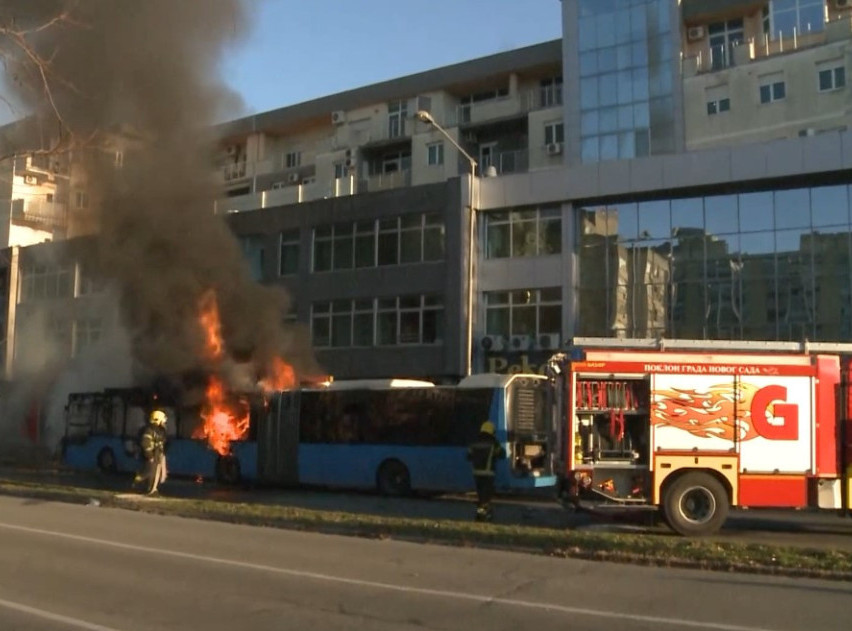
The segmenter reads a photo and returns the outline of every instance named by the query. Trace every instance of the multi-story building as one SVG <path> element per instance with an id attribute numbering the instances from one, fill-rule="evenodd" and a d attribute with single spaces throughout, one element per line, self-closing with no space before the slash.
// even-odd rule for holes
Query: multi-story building
<path id="1" fill-rule="evenodd" d="M 337 377 L 400 375 L 454 378 L 469 371 L 536 369 L 547 355 L 576 335 L 844 341 L 852 340 L 852 226 L 850 217 L 852 136 L 848 131 L 850 94 L 845 69 L 852 51 L 852 6 L 841 0 L 562 0 L 563 39 L 397 79 L 234 121 L 218 128 L 223 146 L 217 167 L 223 193 L 215 208 L 239 237 L 258 281 L 286 286 L 294 297 L 295 310 L 282 316 L 308 324 L 320 361 Z M 12 287 L 13 306 L 27 297 Z M 11 285 L 25 286 L 27 270 Z"/>

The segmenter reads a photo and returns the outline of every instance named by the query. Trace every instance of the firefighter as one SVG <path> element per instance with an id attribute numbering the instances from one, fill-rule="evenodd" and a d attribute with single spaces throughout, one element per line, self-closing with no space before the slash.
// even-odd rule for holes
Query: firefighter
<path id="1" fill-rule="evenodd" d="M 506 457 L 506 453 L 495 437 L 495 425 L 489 421 L 485 421 L 481 425 L 477 439 L 469 446 L 467 459 L 471 462 L 477 495 L 477 504 L 475 516 L 475 521 L 493 521 L 491 502 L 495 494 L 495 469 L 497 460 Z"/>
<path id="2" fill-rule="evenodd" d="M 143 462 L 142 469 L 134 479 L 134 486 L 145 481 L 145 493 L 149 495 L 157 494 L 159 484 L 166 480 L 167 475 L 165 454 L 166 434 L 165 426 L 167 422 L 167 417 L 164 411 L 157 409 L 150 413 L 149 421 L 140 434 L 139 439 L 139 446 Z"/>

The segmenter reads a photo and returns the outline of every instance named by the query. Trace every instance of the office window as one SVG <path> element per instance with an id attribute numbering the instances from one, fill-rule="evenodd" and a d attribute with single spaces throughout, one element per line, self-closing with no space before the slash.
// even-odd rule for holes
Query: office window
<path id="1" fill-rule="evenodd" d="M 314 228 L 313 271 L 318 272 L 391 265 L 426 262 L 442 260 L 444 256 L 444 221 L 439 213 L 419 213 L 386 218 L 379 220 L 368 220 Z"/>
<path id="2" fill-rule="evenodd" d="M 774 102 L 782 100 L 786 97 L 786 87 L 784 81 L 774 81 L 760 85 L 760 102 L 763 104 Z"/>
<path id="3" fill-rule="evenodd" d="M 443 299 L 438 295 L 409 295 L 396 297 L 325 301 L 315 303 L 312 307 L 312 340 L 316 347 L 360 347 L 441 343 L 443 339 Z"/>
<path id="4" fill-rule="evenodd" d="M 368 347 L 373 345 L 375 333 L 375 303 L 374 299 L 360 299 L 353 302 L 353 325 L 352 346 Z"/>
<path id="5" fill-rule="evenodd" d="M 73 349 L 74 355 L 78 355 L 82 351 L 89 347 L 94 346 L 101 338 L 103 334 L 102 320 L 98 318 L 82 319 L 75 321 L 73 329 Z"/>
<path id="6" fill-rule="evenodd" d="M 535 288 L 506 291 L 484 292 L 486 315 L 486 334 L 491 335 L 500 335 L 506 337 L 517 335 L 535 336 L 542 334 L 561 333 L 561 290 L 559 287 Z"/>
<path id="7" fill-rule="evenodd" d="M 77 276 L 76 295 L 77 297 L 97 294 L 103 292 L 106 284 L 102 278 L 89 272 L 83 264 L 77 264 L 76 269 Z"/>
<path id="8" fill-rule="evenodd" d="M 836 67 L 818 70 L 819 92 L 830 91 L 839 89 L 845 86 L 845 66 L 838 66 Z"/>
<path id="9" fill-rule="evenodd" d="M 542 207 L 485 213 L 485 227 L 486 237 L 485 250 L 487 259 L 514 257 L 537 256 L 561 253 L 561 211 L 559 207 Z"/>
<path id="10" fill-rule="evenodd" d="M 373 220 L 355 222 L 355 268 L 371 267 L 375 266 L 376 239 L 376 222 Z"/>
<path id="11" fill-rule="evenodd" d="M 730 102 L 729 98 L 723 98 L 707 102 L 707 111 L 708 115 L 713 115 L 718 113 L 725 112 L 730 110 Z"/>
<path id="12" fill-rule="evenodd" d="M 377 345 L 433 344 L 441 342 L 443 338 L 443 301 L 440 296 L 428 295 L 416 295 L 393 298 L 382 298 L 377 300 Z"/>
<path id="13" fill-rule="evenodd" d="M 299 167 L 301 162 L 301 152 L 297 151 L 293 151 L 285 153 L 285 168 L 290 169 Z"/>
<path id="14" fill-rule="evenodd" d="M 262 282 L 265 257 L 264 238 L 260 235 L 245 235 L 238 238 L 240 243 L 244 258 L 249 266 L 251 277 L 257 282 Z"/>
<path id="15" fill-rule="evenodd" d="M 326 347 L 331 346 L 331 302 L 326 301 L 313 303 L 311 311 L 311 326 L 312 342 L 315 347 Z"/>
<path id="16" fill-rule="evenodd" d="M 19 302 L 34 300 L 73 297 L 74 268 L 65 266 L 28 265 L 21 268 L 21 281 Z"/>
<path id="17" fill-rule="evenodd" d="M 432 166 L 442 165 L 444 162 L 444 142 L 436 142 L 434 143 L 427 144 L 427 165 Z"/>
<path id="18" fill-rule="evenodd" d="M 300 236 L 298 228 L 293 230 L 282 231 L 279 236 L 279 276 L 294 274 L 298 272 L 299 246 Z"/>
<path id="19" fill-rule="evenodd" d="M 564 128 L 562 122 L 551 122 L 544 125 L 545 139 L 545 144 L 560 143 L 564 142 Z"/>

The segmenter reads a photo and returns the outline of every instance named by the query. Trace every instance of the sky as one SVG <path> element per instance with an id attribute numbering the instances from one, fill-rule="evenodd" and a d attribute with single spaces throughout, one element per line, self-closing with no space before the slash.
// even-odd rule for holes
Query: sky
<path id="1" fill-rule="evenodd" d="M 251 0 L 259 6 L 251 35 L 239 48 L 229 52 L 222 69 L 225 81 L 244 98 L 245 109 L 241 115 L 263 112 L 374 83 L 555 39 L 561 37 L 561 0 L 258 0 Z"/>

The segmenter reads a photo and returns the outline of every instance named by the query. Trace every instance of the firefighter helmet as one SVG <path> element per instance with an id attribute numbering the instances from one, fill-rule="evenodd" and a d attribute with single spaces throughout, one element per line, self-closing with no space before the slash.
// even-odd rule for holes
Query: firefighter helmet
<path id="1" fill-rule="evenodd" d="M 491 435 L 495 435 L 495 428 L 494 424 L 490 421 L 486 421 L 481 424 L 480 431 L 482 433 L 486 433 Z"/>
<path id="2" fill-rule="evenodd" d="M 167 417 L 164 411 L 158 409 L 151 412 L 149 420 L 152 424 L 161 425 L 161 426 L 165 425 L 167 421 Z"/>

